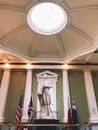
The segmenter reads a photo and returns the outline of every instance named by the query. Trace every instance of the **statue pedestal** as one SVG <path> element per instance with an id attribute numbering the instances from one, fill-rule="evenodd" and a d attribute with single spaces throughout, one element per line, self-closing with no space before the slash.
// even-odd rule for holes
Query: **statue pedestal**
<path id="1" fill-rule="evenodd" d="M 35 118 L 34 123 L 39 124 L 57 124 L 59 121 L 59 119 L 36 119 Z"/>
<path id="2" fill-rule="evenodd" d="M 35 118 L 34 123 L 39 124 L 55 124 L 59 123 L 59 119 L 36 119 Z M 37 125 L 36 130 L 57 130 L 57 126 L 38 126 Z"/>

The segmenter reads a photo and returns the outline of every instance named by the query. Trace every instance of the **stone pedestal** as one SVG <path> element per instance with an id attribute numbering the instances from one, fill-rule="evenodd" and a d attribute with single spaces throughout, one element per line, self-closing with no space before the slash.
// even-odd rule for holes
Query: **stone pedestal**
<path id="1" fill-rule="evenodd" d="M 59 119 L 36 119 L 35 118 L 34 123 L 39 124 L 57 124 L 59 121 Z"/>
<path id="2" fill-rule="evenodd" d="M 55 124 L 59 123 L 59 119 L 36 119 L 35 118 L 34 123 L 39 124 Z M 38 126 L 37 125 L 36 130 L 57 130 L 57 126 Z"/>

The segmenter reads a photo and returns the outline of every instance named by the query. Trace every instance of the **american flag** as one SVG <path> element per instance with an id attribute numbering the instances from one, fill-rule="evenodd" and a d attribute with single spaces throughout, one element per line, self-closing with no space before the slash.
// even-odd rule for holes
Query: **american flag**
<path id="1" fill-rule="evenodd" d="M 28 123 L 30 123 L 31 124 L 33 120 L 33 107 L 32 96 L 31 97 L 28 109 Z"/>
<path id="2" fill-rule="evenodd" d="M 23 100 L 22 93 L 20 99 L 19 103 L 16 114 L 15 119 L 16 124 L 20 124 L 21 122 L 23 110 Z"/>

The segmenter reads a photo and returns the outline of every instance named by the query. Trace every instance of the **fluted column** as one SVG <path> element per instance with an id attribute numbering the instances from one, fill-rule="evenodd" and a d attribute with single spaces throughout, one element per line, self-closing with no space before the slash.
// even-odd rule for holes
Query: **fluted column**
<path id="1" fill-rule="evenodd" d="M 90 118 L 89 116 L 89 121 L 92 123 L 98 123 L 98 111 L 96 101 L 94 90 L 93 83 L 91 75 L 90 70 L 84 70 L 84 77 L 85 81 L 86 93 L 88 102 L 89 114 Z"/>
<path id="2" fill-rule="evenodd" d="M 7 97 L 9 84 L 10 78 L 10 69 L 5 69 L 4 71 L 2 80 L 0 90 L 0 122 L 3 122 L 4 120 L 4 114 L 6 101 Z"/>
<path id="3" fill-rule="evenodd" d="M 22 118 L 22 122 L 28 122 L 28 107 L 30 100 L 31 95 L 32 83 L 32 70 L 28 69 L 27 72 L 26 83 L 25 88 L 24 99 L 23 112 Z"/>
<path id="4" fill-rule="evenodd" d="M 70 96 L 69 87 L 68 76 L 68 72 L 65 68 L 63 71 L 63 94 L 64 108 L 64 115 L 63 122 L 67 122 L 68 118 L 68 99 L 70 103 Z"/>

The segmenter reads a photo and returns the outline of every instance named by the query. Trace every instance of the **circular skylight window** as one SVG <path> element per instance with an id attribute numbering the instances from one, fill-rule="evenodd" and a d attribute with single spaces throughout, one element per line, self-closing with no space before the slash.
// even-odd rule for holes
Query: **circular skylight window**
<path id="1" fill-rule="evenodd" d="M 59 32 L 66 26 L 67 22 L 67 15 L 64 9 L 62 8 L 58 5 L 53 3 L 45 2 L 46 3 L 41 3 L 36 5 L 30 9 L 27 16 L 27 20 L 29 25 L 32 29 L 38 33 L 46 35 L 49 35 L 54 34 Z"/>

